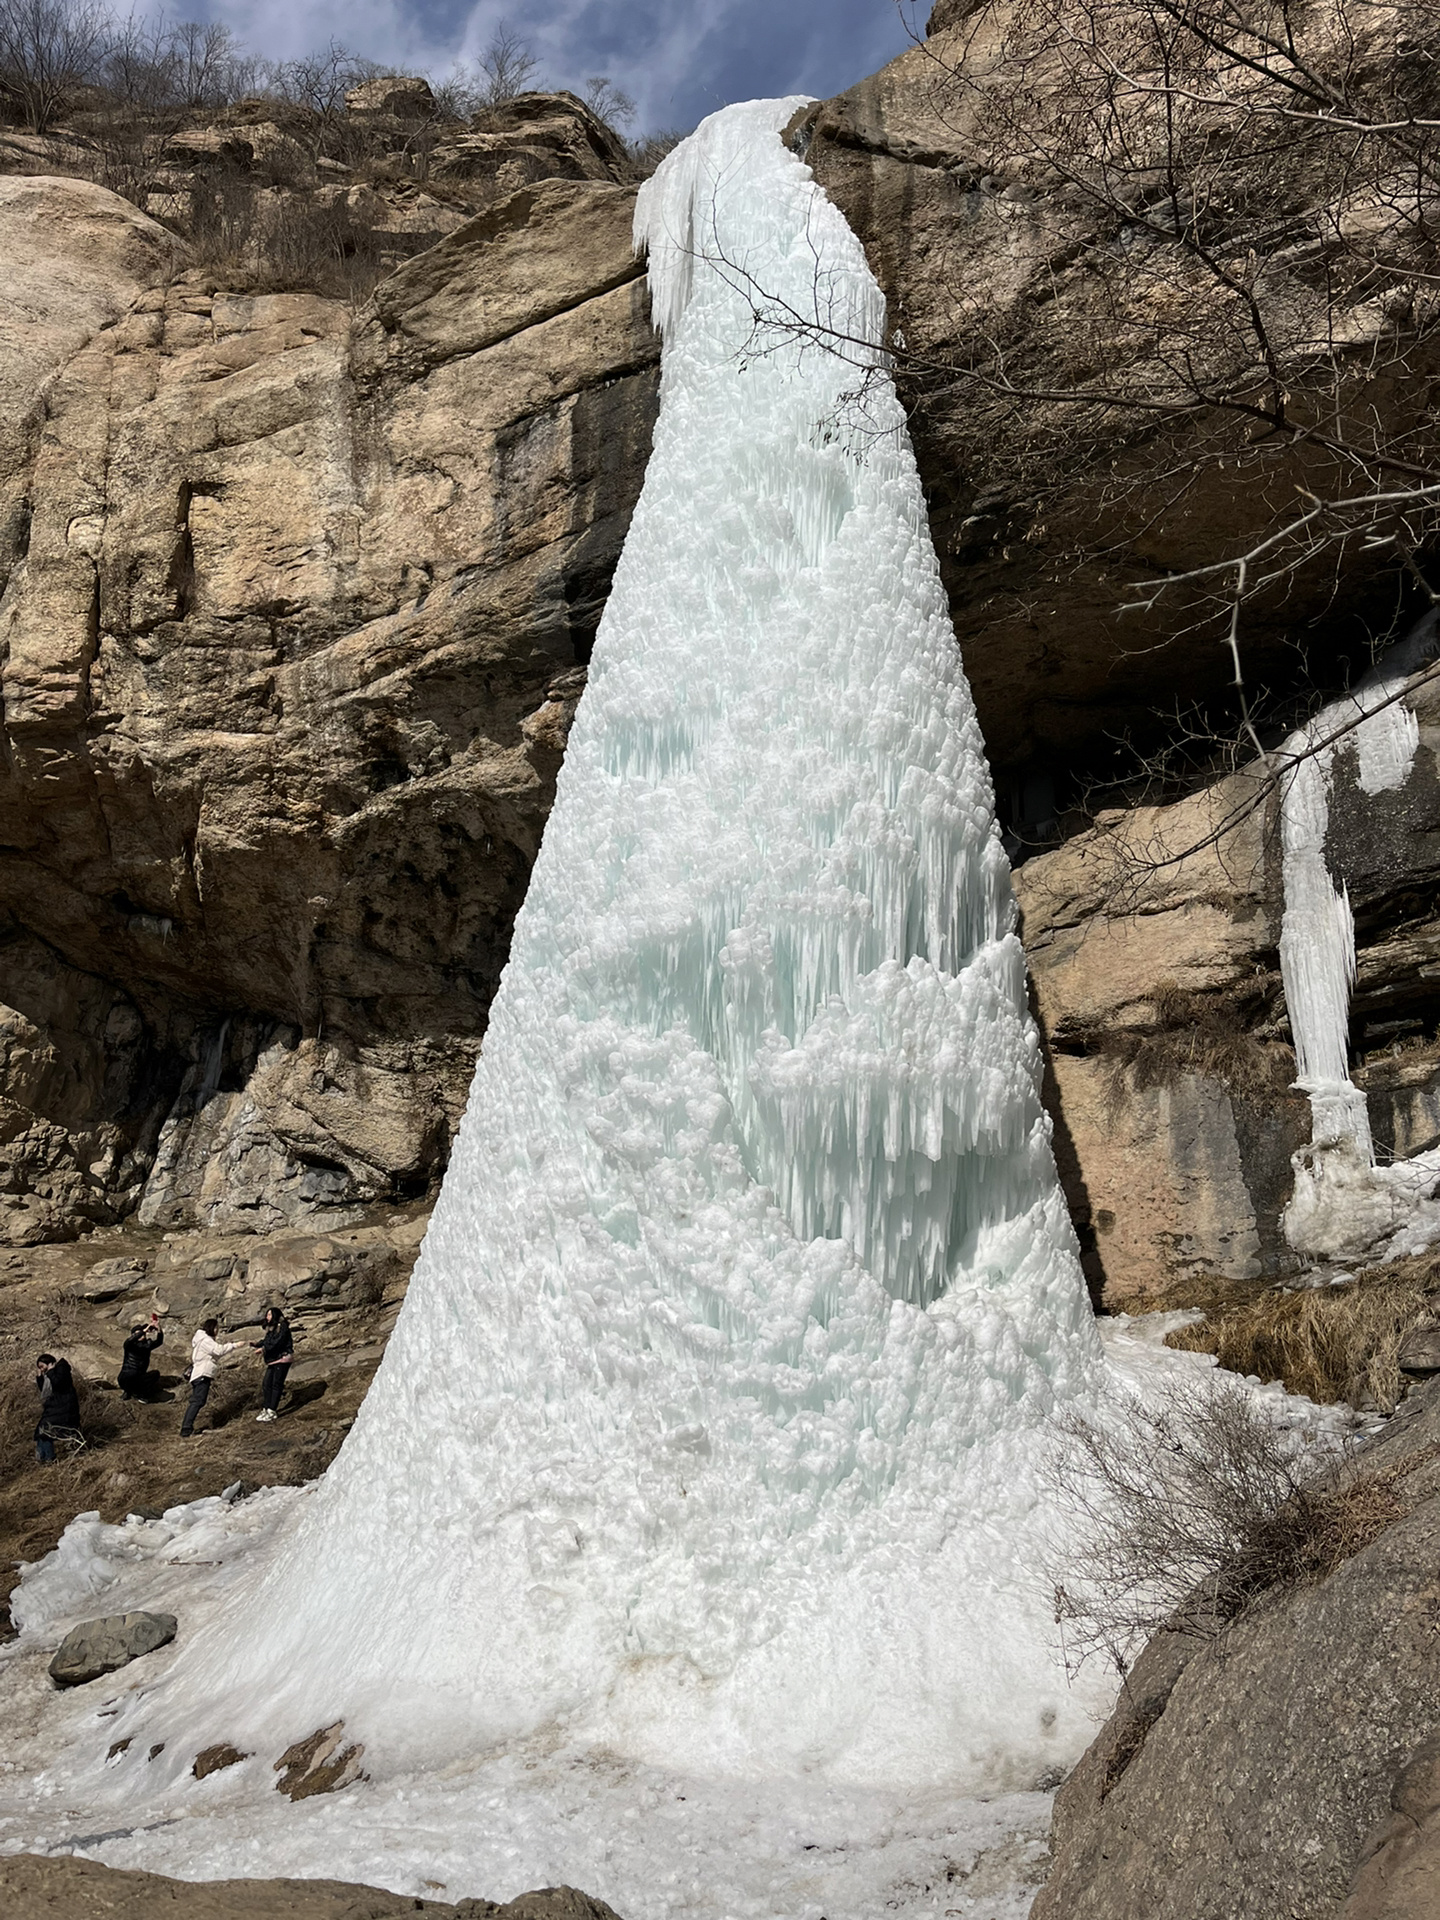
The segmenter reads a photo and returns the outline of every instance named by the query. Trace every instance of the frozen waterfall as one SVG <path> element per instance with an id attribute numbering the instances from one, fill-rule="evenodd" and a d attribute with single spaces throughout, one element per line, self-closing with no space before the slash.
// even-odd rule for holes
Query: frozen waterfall
<path id="1" fill-rule="evenodd" d="M 733 107 L 709 119 L 642 190 L 636 222 L 665 343 L 656 443 L 447 1177 L 400 1322 L 353 1433 L 225 1640 L 189 1649 L 125 1722 L 275 1748 L 343 1715 L 373 1776 L 555 1729 L 566 1738 L 695 1771 L 819 1771 L 835 1779 L 1025 1783 L 1082 1748 L 1092 1729 L 1052 1654 L 1049 1608 L 1034 1571 L 1036 1461 L 1055 1402 L 1098 1393 L 1106 1380 L 1039 1096 L 1040 1058 L 984 752 L 955 646 L 905 424 L 878 346 L 884 305 L 856 238 L 777 135 L 802 101 Z M 814 321 L 860 343 L 837 355 L 778 316 Z M 180 1774 L 192 1747 L 180 1736 L 137 1780 Z"/>
<path id="2" fill-rule="evenodd" d="M 1312 1142 L 1293 1157 L 1294 1191 L 1284 1219 L 1288 1241 L 1300 1252 L 1320 1259 L 1360 1260 L 1389 1258 L 1420 1251 L 1440 1239 L 1440 1149 L 1387 1165 L 1376 1165 L 1365 1092 L 1349 1077 L 1349 1012 L 1356 965 L 1355 934 L 1348 892 L 1331 879 L 1325 848 L 1337 755 L 1353 747 L 1358 785 L 1367 796 L 1398 789 L 1407 781 L 1419 741 L 1418 721 L 1401 696 L 1411 676 L 1436 653 L 1438 616 L 1431 612 L 1354 687 L 1285 741 L 1280 756 L 1293 762 L 1282 783 L 1280 815 L 1285 903 L 1280 948 L 1282 976 L 1297 1060 L 1297 1086 L 1308 1095 L 1312 1114 Z"/>

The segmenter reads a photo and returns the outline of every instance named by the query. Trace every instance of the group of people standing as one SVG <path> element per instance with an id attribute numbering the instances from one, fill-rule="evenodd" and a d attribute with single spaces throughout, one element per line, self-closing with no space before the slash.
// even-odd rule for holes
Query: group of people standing
<path id="1" fill-rule="evenodd" d="M 43 1352 L 36 1361 L 36 1383 L 42 1402 L 34 1437 L 37 1463 L 53 1464 L 59 1443 L 83 1441 L 78 1393 L 69 1361 Z M 262 1339 L 248 1344 L 261 1354 L 263 1364 L 261 1424 L 275 1421 L 293 1357 L 293 1337 L 283 1310 L 268 1305 L 261 1319 Z M 162 1380 L 149 1364 L 165 1340 L 157 1312 L 134 1324 L 123 1345 L 123 1357 L 117 1380 L 123 1399 L 153 1401 L 162 1393 Z M 193 1437 L 196 1419 L 207 1403 L 219 1360 L 245 1343 L 218 1340 L 219 1322 L 209 1317 L 191 1338 L 190 1394 L 180 1429 L 181 1437 Z"/>
<path id="2" fill-rule="evenodd" d="M 261 1353 L 265 1368 L 262 1383 L 262 1411 L 255 1417 L 261 1424 L 275 1421 L 288 1372 L 293 1360 L 293 1342 L 288 1322 L 280 1308 L 267 1306 L 261 1320 L 263 1339 L 249 1345 Z M 220 1359 L 243 1344 L 235 1341 L 221 1342 L 217 1339 L 218 1321 L 208 1318 L 192 1337 L 191 1393 L 180 1431 L 182 1437 L 192 1437 L 196 1418 L 206 1404 Z"/>

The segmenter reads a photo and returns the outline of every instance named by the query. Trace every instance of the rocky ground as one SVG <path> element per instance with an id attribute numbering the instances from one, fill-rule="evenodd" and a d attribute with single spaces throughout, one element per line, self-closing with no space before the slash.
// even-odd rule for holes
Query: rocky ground
<path id="1" fill-rule="evenodd" d="M 293 1880 L 234 1880 L 196 1884 L 147 1873 L 114 1870 L 84 1859 L 14 1856 L 0 1860 L 0 1895 L 10 1913 L 31 1920 L 101 1920 L 148 1920 L 155 1914 L 185 1914 L 188 1920 L 268 1920 L 282 1913 L 297 1920 L 391 1920 L 391 1916 L 418 1914 L 454 1920 L 618 1920 L 610 1907 L 571 1888 L 536 1890 L 502 1906 L 476 1897 L 453 1904 L 391 1894 L 382 1890 L 327 1881 Z"/>
<path id="2" fill-rule="evenodd" d="M 84 1242 L 0 1253 L 0 1602 L 7 1598 L 20 1564 L 48 1553 L 75 1514 L 96 1509 L 109 1521 L 133 1511 L 153 1512 L 231 1487 L 304 1483 L 328 1466 L 355 1417 L 399 1310 L 427 1217 L 424 1205 L 373 1210 L 328 1233 L 196 1237 L 130 1226 L 99 1231 Z M 296 1359 L 278 1421 L 257 1425 L 261 1363 L 248 1348 L 226 1358 L 193 1439 L 182 1440 L 178 1430 L 186 1401 L 190 1334 L 212 1312 L 223 1321 L 222 1339 L 256 1340 L 260 1312 L 267 1303 L 283 1305 L 296 1336 Z M 33 1385 L 33 1356 L 44 1349 L 66 1355 L 80 1384 L 86 1445 L 47 1468 L 36 1466 L 31 1439 L 38 1401 Z M 115 1383 L 125 1333 L 155 1310 L 167 1337 L 153 1367 L 164 1383 L 164 1397 L 152 1403 L 124 1402 Z"/>

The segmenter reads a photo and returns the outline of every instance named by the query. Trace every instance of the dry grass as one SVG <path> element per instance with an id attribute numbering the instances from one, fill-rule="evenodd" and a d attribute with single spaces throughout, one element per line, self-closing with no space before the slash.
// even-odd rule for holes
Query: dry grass
<path id="1" fill-rule="evenodd" d="M 1403 1337 L 1427 1309 L 1427 1290 L 1440 1281 L 1440 1262 L 1429 1256 L 1374 1270 L 1347 1284 L 1316 1289 L 1274 1290 L 1212 1309 L 1206 1320 L 1167 1336 L 1168 1346 L 1214 1354 L 1223 1368 L 1242 1375 L 1282 1381 L 1288 1390 L 1325 1404 L 1342 1401 L 1392 1412 L 1405 1386 L 1396 1360 Z"/>
<path id="2" fill-rule="evenodd" d="M 1164 981 L 1151 996 L 1157 1022 L 1154 1031 L 1116 1035 L 1106 1048 L 1110 1064 L 1109 1104 L 1116 1112 L 1136 1093 L 1174 1084 L 1186 1074 L 1197 1073 L 1215 1079 L 1234 1094 L 1283 1095 L 1288 1091 L 1295 1072 L 1293 1051 L 1280 1043 L 1263 1041 L 1249 1031 L 1246 1010 L 1234 997 L 1191 992 Z"/>

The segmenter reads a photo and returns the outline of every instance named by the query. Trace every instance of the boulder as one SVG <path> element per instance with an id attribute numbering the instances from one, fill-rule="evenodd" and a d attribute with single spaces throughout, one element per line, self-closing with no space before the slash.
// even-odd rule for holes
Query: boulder
<path id="1" fill-rule="evenodd" d="M 344 1724 L 341 1720 L 292 1744 L 274 1763 L 274 1770 L 281 1776 L 275 1783 L 277 1791 L 296 1801 L 320 1794 L 336 1792 L 355 1782 L 367 1778 L 359 1767 L 364 1751 L 363 1745 L 345 1743 Z"/>
<path id="2" fill-rule="evenodd" d="M 426 119 L 434 113 L 436 104 L 430 85 L 424 78 L 416 76 L 376 76 L 345 91 L 345 105 L 348 112 L 355 114 L 383 114 L 406 119 Z"/>
<path id="3" fill-rule="evenodd" d="M 431 159 L 431 172 L 453 191 L 458 187 L 477 209 L 499 201 L 524 186 L 551 178 L 623 183 L 632 176 L 624 144 L 576 95 L 563 92 L 525 94 L 481 115 L 474 130 L 441 142 Z"/>
<path id="4" fill-rule="evenodd" d="M 1437 1733 L 1422 1743 L 1395 1782 L 1391 1795 L 1391 1810 L 1367 1839 L 1361 1862 L 1339 1920 L 1431 1920 L 1440 1910 L 1440 1737 Z"/>
<path id="5" fill-rule="evenodd" d="M 144 1257 L 123 1257 L 112 1259 L 102 1259 L 92 1266 L 76 1288 L 78 1296 L 89 1302 L 100 1304 L 125 1297 L 144 1287 L 149 1263 Z"/>
<path id="6" fill-rule="evenodd" d="M 197 1753 L 191 1768 L 193 1778 L 203 1780 L 213 1773 L 224 1770 L 239 1764 L 249 1756 L 229 1743 L 217 1743 Z"/>
<path id="7" fill-rule="evenodd" d="M 1052 1838 L 1053 1863 L 1031 1920 L 1273 1920 L 1281 1914 L 1328 1920 L 1428 1920 L 1434 1905 L 1398 1903 L 1401 1889 L 1434 1885 L 1437 1839 L 1433 1701 L 1440 1686 L 1440 1598 L 1434 1572 L 1440 1553 L 1440 1389 L 1428 1385 L 1337 1481 L 1347 1530 L 1327 1537 L 1324 1575 L 1262 1593 L 1213 1638 L 1160 1633 L 1132 1668 L 1114 1713 L 1056 1798 Z"/>
<path id="8" fill-rule="evenodd" d="M 81 1685 L 116 1670 L 174 1640 L 178 1625 L 174 1615 L 138 1611 L 119 1615 L 102 1617 L 76 1626 L 66 1636 L 49 1665 L 50 1676 L 62 1687 Z"/>
<path id="9" fill-rule="evenodd" d="M 400 1916 L 426 1915 L 432 1920 L 620 1920 L 606 1903 L 566 1886 L 529 1892 L 502 1906 L 483 1898 L 468 1898 L 454 1904 L 329 1880 L 259 1879 L 189 1882 L 145 1872 L 114 1869 L 81 1855 L 35 1856 L 20 1854 L 0 1857 L 0 1907 L 29 1920 L 152 1920 L 157 1913 L 185 1914 L 187 1920 L 270 1920 L 282 1913 L 290 1920 L 400 1920 Z"/>
<path id="10" fill-rule="evenodd" d="M 1397 1356 L 1397 1364 L 1402 1373 L 1423 1377 L 1440 1373 L 1440 1320 L 1428 1316 L 1411 1329 L 1401 1342 Z"/>

